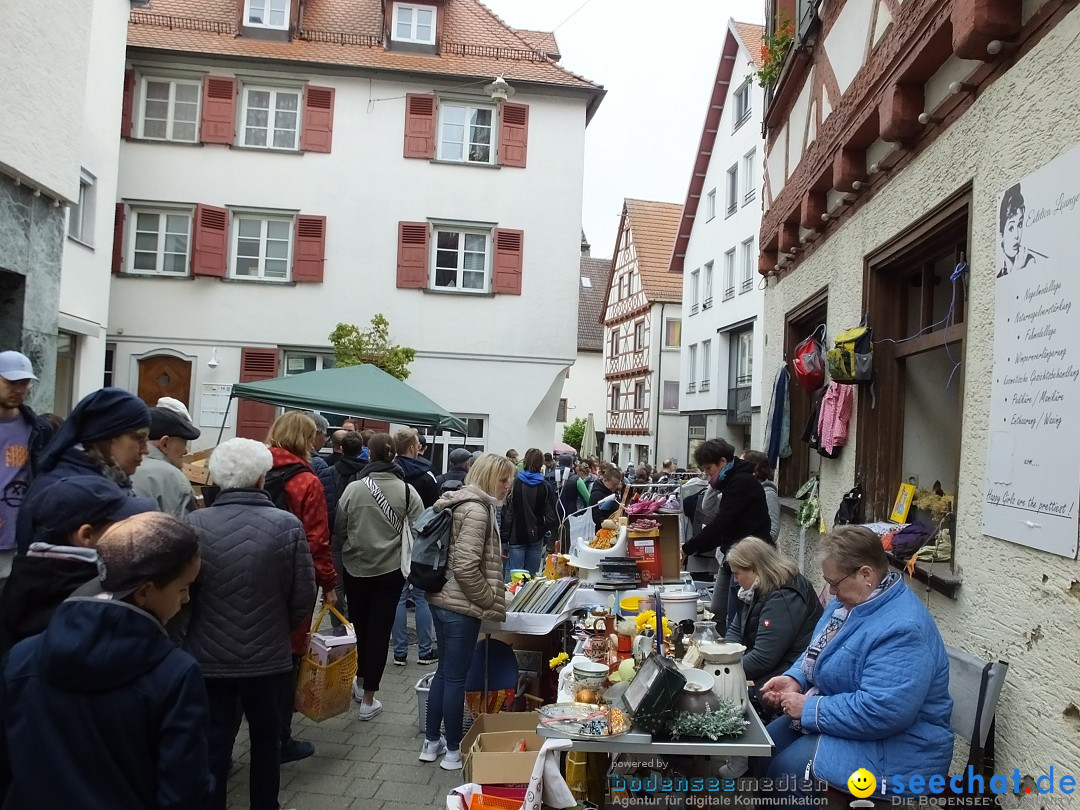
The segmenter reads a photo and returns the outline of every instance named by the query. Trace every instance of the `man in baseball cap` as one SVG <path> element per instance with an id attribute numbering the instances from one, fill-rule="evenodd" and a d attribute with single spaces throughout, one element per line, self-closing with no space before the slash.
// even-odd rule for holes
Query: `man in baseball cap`
<path id="1" fill-rule="evenodd" d="M 133 489 L 138 495 L 156 500 L 161 510 L 178 518 L 182 518 L 196 508 L 192 487 L 182 469 L 182 460 L 188 449 L 188 442 L 199 437 L 202 433 L 178 410 L 165 405 L 159 405 L 150 409 L 149 452 L 132 476 Z"/>
<path id="2" fill-rule="evenodd" d="M 8 584 L 0 598 L 0 656 L 15 643 L 44 630 L 55 609 L 81 586 L 98 578 L 96 544 L 106 529 L 114 523 L 136 514 L 157 510 L 157 504 L 151 500 L 130 496 L 117 485 L 101 476 L 84 475 L 63 478 L 53 483 L 29 506 L 33 520 L 40 528 L 37 542 L 31 544 L 28 553 L 15 559 Z"/>
<path id="3" fill-rule="evenodd" d="M 30 359 L 18 351 L 9 350 L 0 352 L 0 592 L 8 578 L 16 551 L 16 525 L 18 512 L 36 469 L 36 463 L 51 436 L 51 428 L 24 403 L 32 383 L 38 379 L 34 373 Z"/>

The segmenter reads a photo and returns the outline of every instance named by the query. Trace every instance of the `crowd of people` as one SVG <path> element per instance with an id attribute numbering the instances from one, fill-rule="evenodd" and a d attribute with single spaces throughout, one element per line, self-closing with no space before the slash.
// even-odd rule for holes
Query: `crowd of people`
<path id="1" fill-rule="evenodd" d="M 330 434 L 321 415 L 290 410 L 274 420 L 264 443 L 241 438 L 224 441 L 209 456 L 205 506 L 199 509 L 181 464 L 189 442 L 200 435 L 182 403 L 164 398 L 151 408 L 127 391 L 106 387 L 83 398 L 64 421 L 37 416 L 24 402 L 35 372 L 24 354 L 0 354 L 0 438 L 6 459 L 0 477 L 0 652 L 6 656 L 0 686 L 0 789 L 8 807 L 139 806 L 223 808 L 232 749 L 244 717 L 251 743 L 250 806 L 277 809 L 281 764 L 313 755 L 315 745 L 292 735 L 293 704 L 298 670 L 318 600 L 352 622 L 357 636 L 356 718 L 366 723 L 383 711 L 378 695 L 387 662 L 407 663 L 407 607 L 413 606 L 420 664 L 436 665 L 419 761 L 460 769 L 465 682 L 483 621 L 504 619 L 510 570 L 537 571 L 558 540 L 565 516 L 591 509 L 597 526 L 626 499 L 625 486 L 676 488 L 685 514 L 683 559 L 699 578 L 715 577 L 712 611 L 727 641 L 743 643 L 751 696 L 778 746 L 767 775 L 812 775 L 838 785 L 867 762 L 877 772 L 945 773 L 952 747 L 947 657 L 930 614 L 889 566 L 877 535 L 859 527 L 839 526 L 821 540 L 821 571 L 832 599 L 824 605 L 798 566 L 778 549 L 779 504 L 766 457 L 713 438 L 693 454 L 698 475 L 688 475 L 669 459 L 657 470 L 545 453 L 537 448 L 502 455 L 454 449 L 446 472 L 436 476 L 415 429 L 376 434 L 348 421 Z M 406 582 L 401 537 L 426 509 L 453 514 L 446 586 L 428 594 Z M 746 763 L 728 762 L 726 775 L 740 775 Z"/>

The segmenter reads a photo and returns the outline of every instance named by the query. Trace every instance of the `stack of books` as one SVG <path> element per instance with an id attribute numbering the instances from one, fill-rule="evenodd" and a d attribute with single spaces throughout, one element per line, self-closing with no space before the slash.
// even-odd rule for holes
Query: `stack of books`
<path id="1" fill-rule="evenodd" d="M 507 608 L 509 612 L 557 615 L 563 612 L 578 584 L 578 579 L 568 577 L 554 580 L 543 578 L 533 579 L 525 584 L 515 595 Z"/>

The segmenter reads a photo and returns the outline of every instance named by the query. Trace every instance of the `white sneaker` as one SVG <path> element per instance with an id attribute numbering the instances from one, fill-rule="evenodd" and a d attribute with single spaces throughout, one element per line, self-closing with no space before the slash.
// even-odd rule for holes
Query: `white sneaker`
<path id="1" fill-rule="evenodd" d="M 446 753 L 445 737 L 440 737 L 439 741 L 430 741 L 425 739 L 420 753 L 418 757 L 419 761 L 426 762 L 433 762 L 441 755 Z"/>
<path id="2" fill-rule="evenodd" d="M 379 715 L 382 711 L 382 707 L 381 702 L 377 699 L 373 699 L 370 705 L 361 702 L 357 712 L 358 719 L 362 721 L 368 721 Z"/>
<path id="3" fill-rule="evenodd" d="M 352 685 L 352 690 L 353 700 L 358 703 L 362 703 L 364 689 L 361 687 L 355 678 Z"/>
<path id="4" fill-rule="evenodd" d="M 719 778 L 726 779 L 732 779 L 742 777 L 748 770 L 748 758 L 739 756 L 730 756 L 727 761 L 718 767 L 716 774 Z"/>
<path id="5" fill-rule="evenodd" d="M 459 748 L 452 751 L 447 751 L 445 755 L 438 765 L 445 770 L 458 770 L 462 768 L 462 760 Z"/>

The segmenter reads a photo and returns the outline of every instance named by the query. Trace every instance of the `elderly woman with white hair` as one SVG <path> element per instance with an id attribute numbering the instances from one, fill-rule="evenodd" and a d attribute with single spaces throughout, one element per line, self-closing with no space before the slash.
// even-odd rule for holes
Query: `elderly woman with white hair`
<path id="1" fill-rule="evenodd" d="M 221 491 L 211 506 L 188 515 L 186 521 L 200 530 L 202 565 L 185 647 L 198 661 L 205 676 L 210 708 L 209 737 L 210 762 L 217 786 L 210 807 L 225 810 L 229 763 L 236 733 L 237 706 L 241 707 L 248 720 L 251 756 L 250 803 L 252 807 L 277 807 L 280 773 L 282 713 L 286 697 L 294 688 L 290 633 L 305 621 L 316 596 L 315 574 L 304 526 L 296 516 L 275 506 L 261 486 L 273 462 L 269 448 L 256 441 L 236 437 L 216 447 L 209 461 L 209 471 Z"/>

